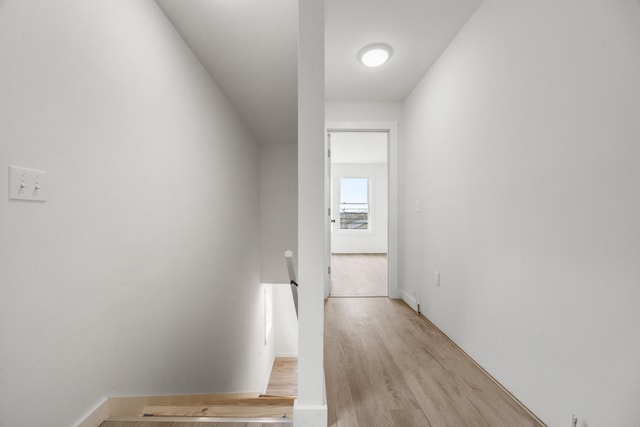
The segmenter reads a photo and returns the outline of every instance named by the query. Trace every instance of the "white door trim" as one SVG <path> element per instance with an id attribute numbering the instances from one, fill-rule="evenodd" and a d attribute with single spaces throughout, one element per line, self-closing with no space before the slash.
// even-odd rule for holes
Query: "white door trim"
<path id="1" fill-rule="evenodd" d="M 399 299 L 398 284 L 398 204 L 398 194 L 399 190 L 398 185 L 399 152 L 398 143 L 398 122 L 376 122 L 344 121 L 327 121 L 325 124 L 325 136 L 330 132 L 387 132 L 389 136 L 388 147 L 388 292 L 389 298 Z M 327 297 L 330 289 L 330 283 L 325 283 L 325 298 Z"/>

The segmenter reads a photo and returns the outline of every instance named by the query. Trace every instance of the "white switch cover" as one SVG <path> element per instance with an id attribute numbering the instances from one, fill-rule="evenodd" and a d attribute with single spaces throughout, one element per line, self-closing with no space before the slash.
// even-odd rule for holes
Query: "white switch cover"
<path id="1" fill-rule="evenodd" d="M 9 198 L 13 200 L 22 200 L 44 202 L 46 201 L 47 186 L 46 175 L 46 171 L 35 170 L 9 165 Z"/>
<path id="2" fill-rule="evenodd" d="M 439 271 L 435 271 L 434 274 L 434 284 L 436 287 L 440 287 L 440 273 Z"/>

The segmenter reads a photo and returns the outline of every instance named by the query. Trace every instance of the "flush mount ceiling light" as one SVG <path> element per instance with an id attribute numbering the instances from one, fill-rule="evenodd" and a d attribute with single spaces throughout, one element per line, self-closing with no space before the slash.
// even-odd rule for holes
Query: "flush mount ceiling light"
<path id="1" fill-rule="evenodd" d="M 377 67 L 382 65 L 386 63 L 391 56 L 393 51 L 389 45 L 382 43 L 376 43 L 364 47 L 358 54 L 358 58 L 365 66 L 372 67 Z"/>

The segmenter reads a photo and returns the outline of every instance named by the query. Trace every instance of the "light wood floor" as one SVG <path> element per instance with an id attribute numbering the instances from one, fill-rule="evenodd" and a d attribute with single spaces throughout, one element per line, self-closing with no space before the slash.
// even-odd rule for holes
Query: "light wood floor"
<path id="1" fill-rule="evenodd" d="M 297 396 L 298 361 L 296 357 L 277 357 L 274 362 L 266 394 L 270 396 Z"/>
<path id="2" fill-rule="evenodd" d="M 237 423 L 209 423 L 191 422 L 187 423 L 179 422 L 151 422 L 141 421 L 137 422 L 123 421 L 107 421 L 102 423 L 100 427 L 291 427 L 292 423 L 243 423 L 245 422 Z"/>
<path id="3" fill-rule="evenodd" d="M 164 401 L 155 399 L 155 406 L 145 406 L 141 413 L 152 413 L 158 416 L 180 417 L 185 416 L 194 416 L 193 411 L 200 416 L 207 416 L 208 414 L 203 412 L 203 408 L 196 405 L 204 406 L 209 409 L 223 410 L 214 404 L 219 400 L 231 399 L 234 395 L 222 395 L 211 395 L 189 396 L 177 398 L 168 397 Z M 297 393 L 297 357 L 277 357 L 274 362 L 268 386 L 265 394 L 267 401 L 274 400 L 272 396 L 282 396 L 295 397 Z M 251 423 L 239 422 L 172 422 L 147 420 L 143 421 L 107 421 L 102 423 L 100 427 L 264 427 L 291 427 L 291 417 L 285 422 L 268 423 L 256 422 Z M 278 417 L 282 410 L 277 415 L 269 413 L 263 416 Z M 291 401 L 287 401 L 286 406 L 291 407 Z M 260 410 L 265 410 L 261 404 Z M 242 396 L 246 399 L 251 396 Z"/>
<path id="4" fill-rule="evenodd" d="M 385 298 L 333 298 L 325 302 L 325 368 L 330 427 L 370 427 L 385 426 L 410 427 L 415 426 L 448 427 L 481 426 L 485 427 L 544 426 L 498 385 L 432 324 L 418 315 L 402 302 Z"/>
<path id="5" fill-rule="evenodd" d="M 331 278 L 332 282 L 331 295 L 333 297 L 378 296 L 388 296 L 387 273 L 387 254 L 332 254 Z"/>

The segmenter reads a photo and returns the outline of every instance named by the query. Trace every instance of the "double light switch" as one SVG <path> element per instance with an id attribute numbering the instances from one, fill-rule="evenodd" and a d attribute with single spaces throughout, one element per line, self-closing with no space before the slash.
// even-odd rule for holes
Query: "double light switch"
<path id="1" fill-rule="evenodd" d="M 14 166 L 9 166 L 9 199 L 16 200 L 23 200 L 43 202 L 46 201 L 46 191 L 47 187 L 46 176 L 46 172 L 44 171 L 30 169 Z"/>

